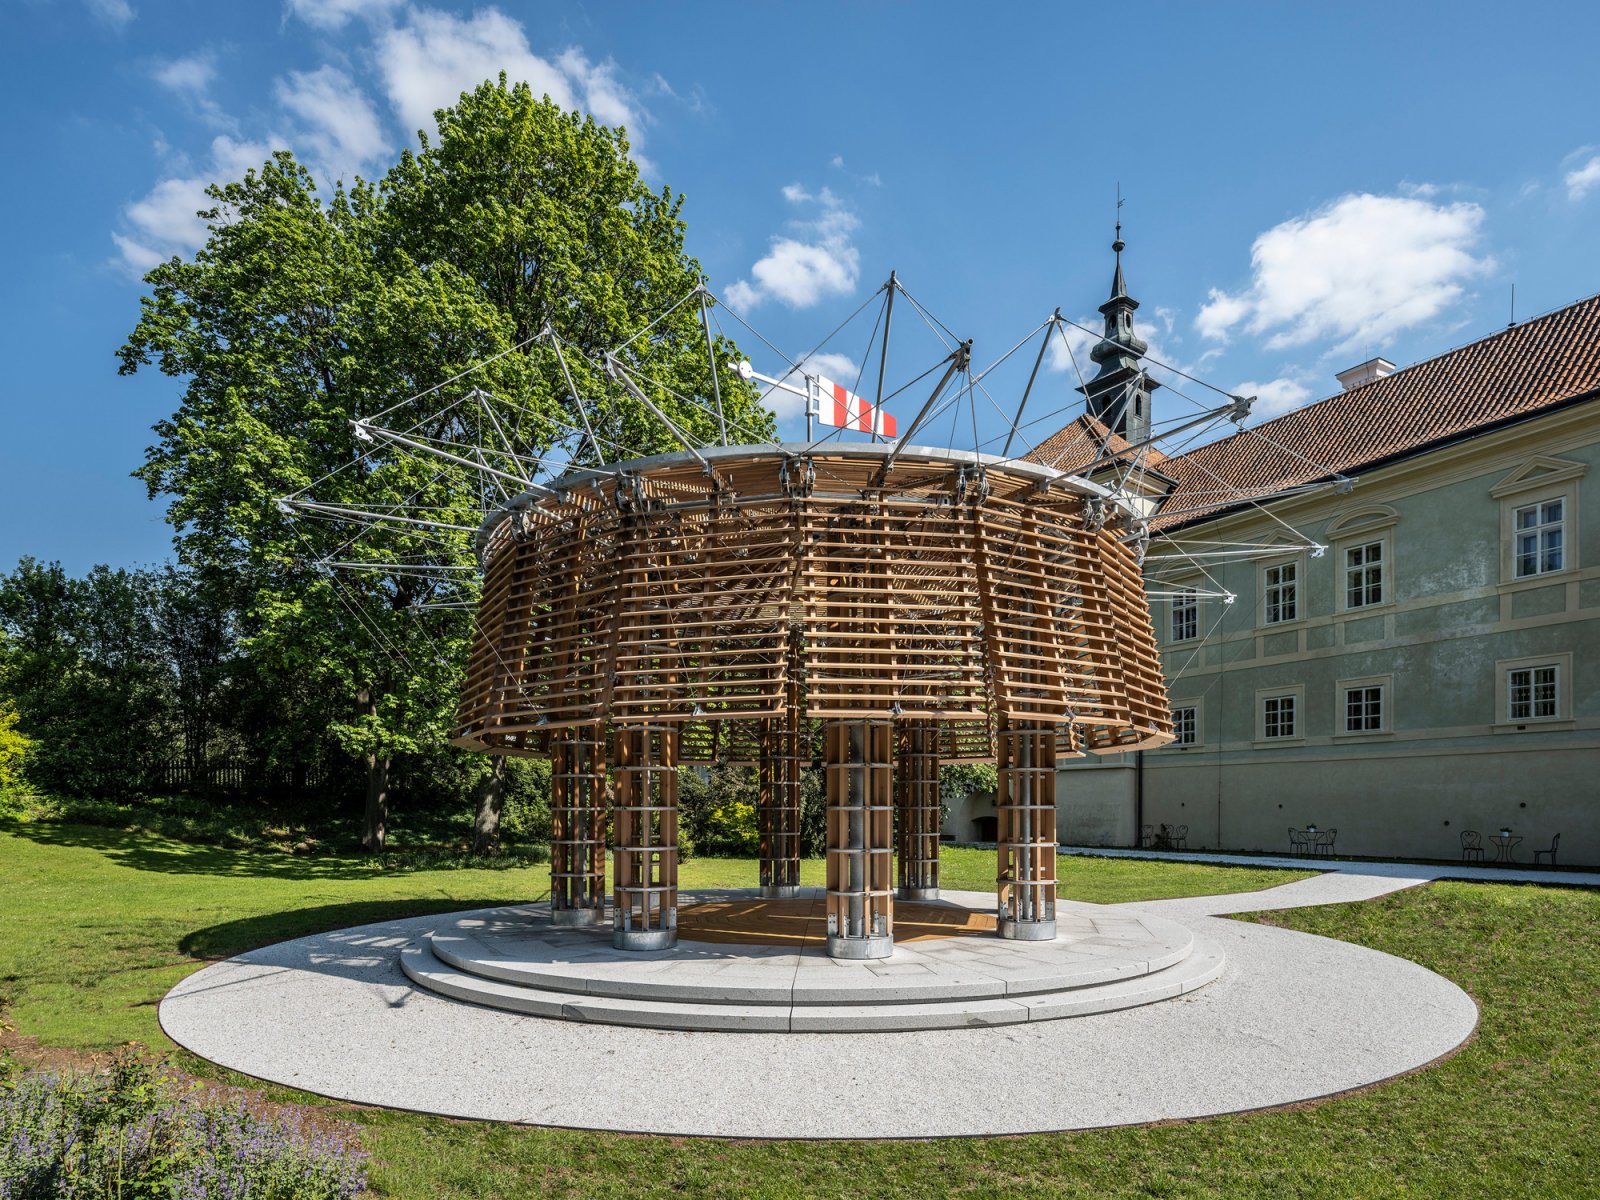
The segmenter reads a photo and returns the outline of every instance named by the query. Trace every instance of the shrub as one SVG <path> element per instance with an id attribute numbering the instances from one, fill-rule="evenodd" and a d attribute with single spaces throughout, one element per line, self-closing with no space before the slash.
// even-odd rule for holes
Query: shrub
<path id="1" fill-rule="evenodd" d="M 23 786 L 21 769 L 25 755 L 31 743 L 16 727 L 18 718 L 17 710 L 8 703 L 0 703 L 0 816 L 19 815 L 21 811 Z"/>
<path id="2" fill-rule="evenodd" d="M 0 1200 L 42 1200 L 46 1197 L 169 1197 L 178 1200 L 244 1195 L 261 1200 L 348 1200 L 366 1189 L 366 1153 L 347 1126 L 309 1118 L 301 1109 L 264 1116 L 237 1100 L 227 1101 L 184 1086 L 169 1069 L 132 1048 L 119 1055 L 105 1074 L 75 1074 L 29 1071 L 0 1082 Z"/>

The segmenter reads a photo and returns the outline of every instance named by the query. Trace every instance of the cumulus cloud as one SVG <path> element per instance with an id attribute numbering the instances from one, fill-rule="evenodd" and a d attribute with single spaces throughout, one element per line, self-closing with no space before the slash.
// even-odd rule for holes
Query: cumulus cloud
<path id="1" fill-rule="evenodd" d="M 162 86 L 176 92 L 196 96 L 204 96 L 215 77 L 215 57 L 208 51 L 164 63 L 155 69 L 154 78 Z"/>
<path id="2" fill-rule="evenodd" d="M 291 14 L 313 27 L 328 32 L 337 31 L 353 19 L 359 17 L 370 19 L 385 17 L 397 7 L 403 0 L 289 0 L 288 9 Z"/>
<path id="3" fill-rule="evenodd" d="M 1311 397 L 1311 389 L 1293 378 L 1281 377 L 1264 382 L 1247 381 L 1239 383 L 1234 390 L 1234 394 L 1247 397 L 1254 396 L 1256 401 L 1251 410 L 1252 419 L 1258 421 L 1268 420 L 1302 407 Z"/>
<path id="4" fill-rule="evenodd" d="M 1213 290 L 1195 320 L 1196 328 L 1207 338 L 1225 341 L 1240 327 L 1254 335 L 1267 335 L 1266 347 L 1276 349 L 1337 338 L 1331 353 L 1386 343 L 1398 332 L 1434 318 L 1462 296 L 1467 282 L 1493 268 L 1492 259 L 1475 255 L 1485 211 L 1475 203 L 1436 204 L 1423 195 L 1384 196 L 1351 193 L 1308 215 L 1284 222 L 1256 238 L 1252 248 L 1252 283 L 1238 294 Z"/>
<path id="5" fill-rule="evenodd" d="M 617 79 L 614 63 L 593 64 L 577 49 L 569 49 L 553 61 L 533 53 L 521 23 L 490 7 L 465 18 L 429 10 L 412 10 L 404 23 L 385 30 L 376 39 L 376 58 L 390 102 L 408 131 L 430 127 L 434 110 L 453 104 L 462 93 L 505 72 L 510 83 L 527 82 L 536 95 L 545 95 L 565 109 L 587 111 L 605 124 L 626 125 L 633 145 L 638 146 L 643 115 L 631 93 Z"/>
<path id="6" fill-rule="evenodd" d="M 826 186 L 814 194 L 798 183 L 785 186 L 781 193 L 790 205 L 810 211 L 810 215 L 791 222 L 792 235 L 774 236 L 766 254 L 752 265 L 749 279 L 738 280 L 727 289 L 725 297 L 736 309 L 749 310 L 771 298 L 793 308 L 809 308 L 826 298 L 847 294 L 855 288 L 859 272 L 859 253 L 851 238 L 860 221 L 852 211 Z"/>
<path id="7" fill-rule="evenodd" d="M 330 65 L 313 72 L 292 71 L 275 85 L 276 100 L 301 124 L 295 139 L 319 168 L 317 174 L 326 181 L 346 180 L 391 150 L 380 121 L 363 91 L 345 73 Z"/>
<path id="8" fill-rule="evenodd" d="M 134 19 L 136 12 L 127 0 L 85 0 L 86 6 L 92 15 L 103 24 L 119 31 L 127 26 Z"/>
<path id="9" fill-rule="evenodd" d="M 112 234 L 122 267 L 139 276 L 173 255 L 193 252 L 206 242 L 208 223 L 197 214 L 214 206 L 205 193 L 209 182 L 234 180 L 268 160 L 274 147 L 266 142 L 243 142 L 221 135 L 213 140 L 210 150 L 210 170 L 199 176 L 175 177 L 162 180 L 143 197 L 127 206 L 123 213 L 123 231 Z"/>
<path id="10" fill-rule="evenodd" d="M 1566 172 L 1563 179 L 1570 200 L 1575 201 L 1581 200 L 1592 190 L 1600 185 L 1600 153 L 1593 153 L 1586 161 L 1579 163 Z M 1582 150 L 1574 153 L 1574 157 L 1579 158 L 1592 151 L 1594 147 L 1586 147 Z"/>

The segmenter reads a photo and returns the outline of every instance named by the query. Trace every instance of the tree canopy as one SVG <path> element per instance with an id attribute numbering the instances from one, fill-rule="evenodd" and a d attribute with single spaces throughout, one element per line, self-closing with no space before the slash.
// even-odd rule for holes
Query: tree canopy
<path id="1" fill-rule="evenodd" d="M 184 384 L 178 411 L 158 425 L 138 476 L 167 503 L 180 559 L 235 597 L 242 646 L 266 678 L 315 693 L 302 718 L 325 724 L 368 769 L 368 844 L 382 848 L 393 757 L 440 743 L 449 727 L 471 609 L 428 605 L 474 595 L 470 530 L 495 498 L 470 467 L 359 442 L 350 421 L 381 412 L 385 426 L 436 442 L 480 446 L 511 435 L 529 458 L 581 463 L 675 449 L 673 434 L 606 380 L 597 356 L 626 342 L 626 364 L 660 410 L 689 435 L 709 441 L 719 432 L 708 404 L 712 364 L 695 302 L 667 311 L 700 282 L 699 265 L 684 251 L 683 197 L 644 186 L 623 132 L 562 109 L 501 76 L 436 114 L 438 127 L 376 183 L 360 180 L 323 197 L 310 173 L 285 151 L 239 180 L 212 186 L 208 241 L 191 259 L 174 258 L 149 272 L 139 321 L 119 353 L 124 374 L 152 366 Z M 362 531 L 336 519 L 316 523 L 280 510 L 277 499 L 309 488 L 319 501 L 371 511 L 426 513 L 430 527 L 393 523 Z M 725 416 L 739 441 L 771 438 L 773 421 L 749 388 L 732 378 L 719 381 Z M 473 398 L 480 389 L 516 423 L 508 432 Z M 327 570 L 328 561 L 362 563 L 369 571 Z M 439 568 L 461 583 L 442 590 Z"/>

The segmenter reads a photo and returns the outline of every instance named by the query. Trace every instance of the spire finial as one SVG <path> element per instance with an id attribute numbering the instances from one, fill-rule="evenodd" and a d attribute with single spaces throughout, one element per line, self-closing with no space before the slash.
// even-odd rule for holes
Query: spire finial
<path id="1" fill-rule="evenodd" d="M 1120 192 L 1120 180 L 1116 186 L 1115 238 L 1112 248 L 1118 256 L 1125 247 L 1121 234 L 1121 228 L 1120 211 L 1123 206 L 1124 202 Z"/>

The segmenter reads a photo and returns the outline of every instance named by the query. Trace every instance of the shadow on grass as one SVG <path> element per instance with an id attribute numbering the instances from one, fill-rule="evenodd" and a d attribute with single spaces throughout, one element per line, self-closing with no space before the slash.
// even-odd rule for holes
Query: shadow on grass
<path id="1" fill-rule="evenodd" d="M 44 845 L 91 849 L 126 868 L 163 874 L 318 881 L 358 880 L 409 874 L 421 870 L 460 868 L 477 869 L 520 869 L 547 860 L 547 856 L 473 860 L 462 854 L 430 854 L 426 852 L 393 852 L 377 857 L 292 854 L 231 848 L 185 842 L 151 832 L 65 822 L 0 820 L 0 831 Z"/>

